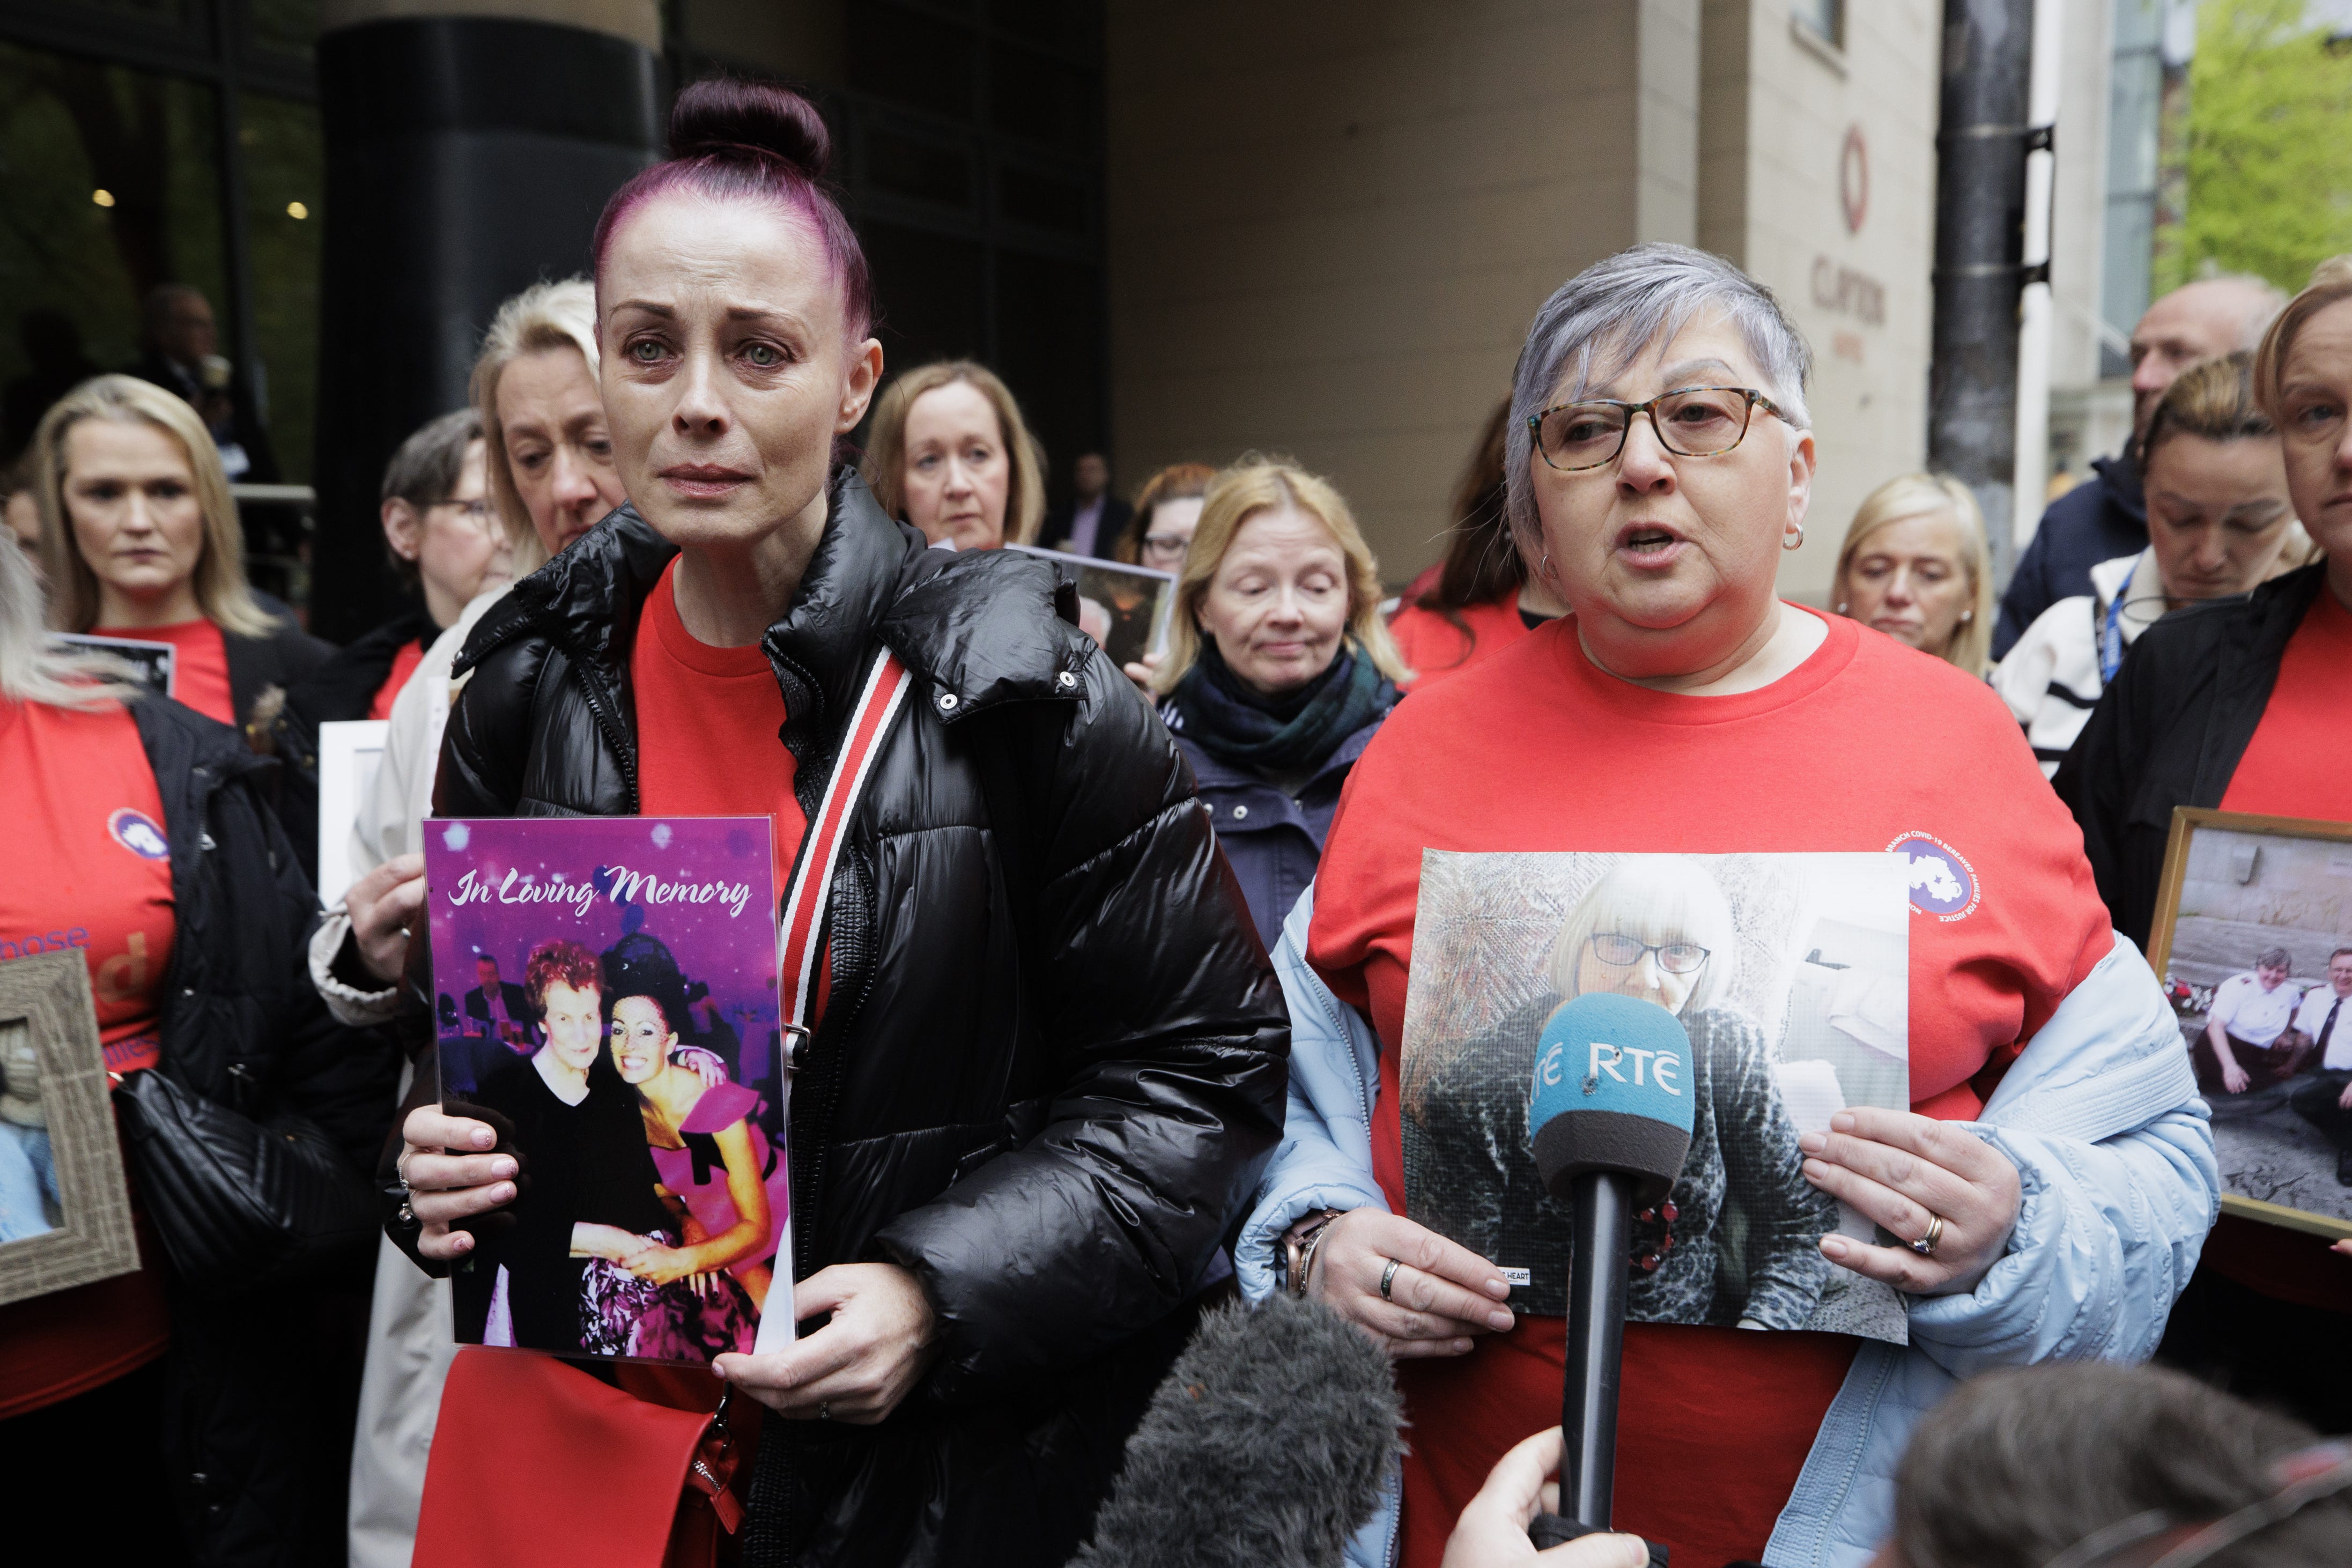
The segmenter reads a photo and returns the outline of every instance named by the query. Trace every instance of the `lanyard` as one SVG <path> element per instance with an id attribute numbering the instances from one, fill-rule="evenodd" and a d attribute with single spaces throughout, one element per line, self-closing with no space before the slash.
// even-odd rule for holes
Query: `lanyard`
<path id="1" fill-rule="evenodd" d="M 897 656 L 886 649 L 875 659 L 847 725 L 845 740 L 815 817 L 810 821 L 795 861 L 779 931 L 779 975 L 784 986 L 782 1024 L 788 1068 L 796 1068 L 816 1021 L 811 1016 L 823 945 L 820 939 L 834 872 L 852 817 L 885 739 L 913 679 Z"/>
<path id="2" fill-rule="evenodd" d="M 2122 663 L 2125 653 L 2121 618 L 2129 585 L 2127 582 L 2117 593 L 2107 610 L 2100 639 L 2099 658 L 2102 689 L 2112 683 Z"/>

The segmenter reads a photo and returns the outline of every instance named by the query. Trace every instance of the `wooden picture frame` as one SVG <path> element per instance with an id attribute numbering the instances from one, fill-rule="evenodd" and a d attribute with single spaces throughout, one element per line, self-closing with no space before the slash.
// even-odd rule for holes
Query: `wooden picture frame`
<path id="1" fill-rule="evenodd" d="M 2157 902 L 2150 928 L 2147 956 L 2183 1019 L 2184 1049 L 2191 1046 L 2189 1020 L 2200 1016 L 2195 1005 L 2195 987 L 2172 971 L 2192 850 L 2201 834 L 2227 834 L 2252 841 L 2241 885 L 2250 884 L 2258 873 L 2265 840 L 2329 846 L 2327 875 L 2347 877 L 2345 908 L 2352 910 L 2352 823 L 2293 818 L 2182 806 L 2173 812 Z M 2231 1098 L 2206 1090 L 2206 1099 L 2216 1109 L 2215 1140 L 2224 1188 L 2221 1207 L 2227 1213 L 2332 1238 L 2352 1237 L 2352 1186 L 2339 1185 L 2330 1172 L 2325 1184 L 2306 1183 L 2336 1213 L 2280 1203 L 2232 1185 L 2271 1185 L 2244 1182 L 2245 1159 L 2265 1142 L 2277 1149 L 2320 1136 L 2283 1102 L 2273 1110 L 2243 1119 L 2233 1117 Z M 2301 934 L 2318 930 L 2274 921 L 2234 923 Z M 2319 973 L 2319 986 L 2326 989 L 2326 956 L 2320 954 L 2316 964 L 2294 977 Z M 2352 946 L 2352 919 L 2338 918 L 2343 927 L 2336 942 Z M 2316 1060 L 2304 1067 L 2303 1073 L 2317 1070 Z"/>
<path id="2" fill-rule="evenodd" d="M 0 1304 L 45 1294 L 135 1271 L 140 1268 L 121 1145 L 109 1097 L 110 1088 L 85 956 L 79 950 L 66 948 L 0 963 L 0 1062 L 31 1060 L 37 1067 L 37 1102 L 47 1127 L 37 1130 L 13 1120 L 0 1131 L 16 1180 L 36 1172 L 34 1130 L 43 1134 L 54 1182 L 40 1194 L 58 1214 L 58 1223 L 0 1245 Z"/>

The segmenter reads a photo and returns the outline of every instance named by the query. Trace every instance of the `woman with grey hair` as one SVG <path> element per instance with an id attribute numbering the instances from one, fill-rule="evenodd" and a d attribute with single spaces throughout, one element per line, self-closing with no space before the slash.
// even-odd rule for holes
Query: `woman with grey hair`
<path id="1" fill-rule="evenodd" d="M 1612 256 L 1568 281 L 1538 311 L 1516 370 L 1505 471 L 1510 522 L 1522 558 L 1571 613 L 1401 705 L 1359 762 L 1310 894 L 1291 915 L 1276 954 L 1294 1024 L 1286 1133 L 1234 1248 L 1245 1291 L 1289 1287 L 1328 1300 L 1396 1353 L 1415 1436 L 1402 1473 L 1402 1562 L 1435 1565 L 1451 1523 L 1513 1441 L 1558 1419 L 1564 1321 L 1525 1311 L 1494 1260 L 1407 1215 L 1398 1069 L 1424 852 L 1893 852 L 1908 878 L 1910 1112 L 1854 1107 L 1801 1139 L 1803 1179 L 1883 1228 L 1882 1246 L 1822 1229 L 1820 1257 L 1908 1295 L 1909 1348 L 1840 1336 L 1636 1321 L 1626 1331 L 1614 1521 L 1693 1561 L 1861 1564 L 1888 1528 L 1893 1467 L 1912 1421 L 1960 1375 L 2000 1363 L 2148 1354 L 2216 1209 L 2218 1182 L 2204 1111 L 2158 984 L 2135 948 L 2113 935 L 2074 831 L 2000 701 L 1969 674 L 1775 595 L 1777 562 L 1802 543 L 1817 452 L 1803 399 L 1809 353 L 1769 291 L 1720 258 L 1655 243 Z M 1398 1528 L 1391 1516 L 1355 1546 L 1377 1563 Z"/>
<path id="2" fill-rule="evenodd" d="M 1712 875 L 1693 858 L 1645 856 L 1612 866 L 1579 900 L 1549 948 L 1544 989 L 1508 1014 L 1408 1097 L 1426 1112 L 1403 1119 L 1406 1182 L 1430 1194 L 1420 1211 L 1433 1227 L 1487 1258 L 1506 1258 L 1531 1271 L 1530 1295 L 1559 1299 L 1570 1275 L 1570 1209 L 1545 1188 L 1527 1135 L 1528 1089 L 1544 1026 L 1563 1003 L 1604 992 L 1656 1003 L 1680 1018 L 1690 1038 L 1693 1136 L 1682 1173 L 1663 1202 L 1635 1214 L 1628 1314 L 1633 1321 L 1802 1329 L 1822 1297 L 1829 1268 L 1815 1243 L 1838 1223 L 1834 1201 L 1802 1179 L 1797 1131 L 1772 1076 L 1772 1052 L 1760 1024 L 1729 1002 L 1739 963 L 1730 909 Z M 1735 1235 L 1722 1226 L 1727 1199 L 1738 1207 L 1743 1222 Z"/>

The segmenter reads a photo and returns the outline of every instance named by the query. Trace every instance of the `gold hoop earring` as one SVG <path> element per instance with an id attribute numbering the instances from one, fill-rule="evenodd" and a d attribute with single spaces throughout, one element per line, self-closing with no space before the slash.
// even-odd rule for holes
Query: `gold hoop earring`
<path id="1" fill-rule="evenodd" d="M 1789 538 L 1785 533 L 1781 547 L 1786 551 L 1792 551 L 1801 547 L 1805 537 L 1804 526 L 1801 523 L 1796 527 L 1793 539 Z"/>

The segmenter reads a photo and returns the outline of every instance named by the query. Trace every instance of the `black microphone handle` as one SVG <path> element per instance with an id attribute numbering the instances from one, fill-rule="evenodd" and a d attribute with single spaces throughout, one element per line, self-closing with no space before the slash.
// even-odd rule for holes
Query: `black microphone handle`
<path id="1" fill-rule="evenodd" d="M 1559 1479 L 1561 1512 L 1585 1524 L 1603 1529 L 1611 1526 L 1615 1449 L 1633 1194 L 1639 1179 L 1629 1173 L 1598 1172 L 1576 1176 L 1571 1183 L 1572 1241 L 1562 1415 L 1565 1454 Z"/>

